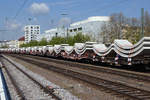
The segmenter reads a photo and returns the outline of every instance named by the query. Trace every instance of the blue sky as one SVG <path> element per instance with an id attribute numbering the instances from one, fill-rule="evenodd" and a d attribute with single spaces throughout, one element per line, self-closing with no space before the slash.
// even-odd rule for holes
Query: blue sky
<path id="1" fill-rule="evenodd" d="M 26 4 L 22 7 L 21 6 L 25 0 L 1 0 L 0 3 L 0 30 L 10 30 L 8 31 L 0 31 L 0 40 L 12 40 L 17 39 L 22 36 L 24 35 L 23 28 L 25 25 L 30 24 L 39 24 L 41 27 L 41 33 L 45 30 L 57 27 L 66 16 L 66 20 L 73 22 L 82 20 L 87 18 L 90 16 L 108 16 L 112 14 L 112 13 L 116 13 L 123 12 L 125 16 L 132 17 L 140 17 L 140 11 L 142 7 L 146 10 L 150 12 L 150 8 L 149 3 L 150 5 L 150 0 L 27 0 Z M 20 8 L 22 8 L 21 11 L 17 16 L 15 19 L 14 17 Z M 30 21 L 27 19 L 31 18 L 32 20 Z M 61 15 L 63 14 L 68 14 L 66 15 Z"/>

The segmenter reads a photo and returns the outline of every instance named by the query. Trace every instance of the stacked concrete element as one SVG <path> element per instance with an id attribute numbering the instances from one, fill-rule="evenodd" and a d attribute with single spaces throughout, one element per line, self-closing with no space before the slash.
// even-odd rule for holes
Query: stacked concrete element
<path id="1" fill-rule="evenodd" d="M 34 55 L 38 55 L 47 56 L 56 57 L 75 60 L 96 61 L 104 63 L 124 65 L 143 64 L 147 64 L 147 66 L 150 62 L 149 57 L 150 59 L 150 37 L 143 37 L 139 42 L 134 45 L 127 40 L 117 40 L 119 39 L 114 40 L 114 44 L 113 42 L 108 48 L 105 44 L 99 44 L 95 42 L 77 43 L 74 44 L 74 46 L 70 46 L 67 44 L 59 44 L 52 46 L 53 45 L 42 46 L 38 46 L 25 48 L 21 48 L 9 49 L 11 48 L 4 49 L 0 49 L 0 52 L 15 53 L 29 54 Z"/>

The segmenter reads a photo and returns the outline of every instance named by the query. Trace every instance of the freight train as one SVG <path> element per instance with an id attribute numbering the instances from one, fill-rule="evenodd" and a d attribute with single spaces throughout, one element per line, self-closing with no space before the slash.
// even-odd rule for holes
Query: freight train
<path id="1" fill-rule="evenodd" d="M 139 66 L 144 68 L 145 67 L 150 67 L 150 37 L 143 37 L 138 43 L 134 44 L 134 45 L 127 40 L 121 40 L 117 39 L 108 47 L 104 44 L 100 44 L 95 42 L 77 43 L 74 44 L 74 46 L 70 46 L 67 44 L 53 45 L 55 46 L 50 45 L 42 46 L 26 47 L 20 48 L 2 48 L 0 49 L 0 53 L 6 53 L 25 54 L 39 56 L 45 56 L 59 58 L 68 59 L 76 61 L 81 61 L 79 60 L 85 61 L 89 61 L 96 62 L 113 65 L 117 65 L 124 66 L 124 65 L 131 66 Z"/>

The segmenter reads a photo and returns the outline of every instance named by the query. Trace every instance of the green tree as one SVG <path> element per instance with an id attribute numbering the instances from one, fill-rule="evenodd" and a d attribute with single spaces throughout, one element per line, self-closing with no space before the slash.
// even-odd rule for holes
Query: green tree
<path id="1" fill-rule="evenodd" d="M 9 48 L 7 47 L 9 46 L 5 45 L 0 48 Z"/>
<path id="2" fill-rule="evenodd" d="M 29 42 L 28 46 L 38 46 L 38 41 L 34 40 L 33 40 Z"/>
<path id="3" fill-rule="evenodd" d="M 74 36 L 71 36 L 67 37 L 63 38 L 65 37 L 54 37 L 50 40 L 48 44 L 50 45 L 61 44 L 68 44 L 73 46 L 75 42 L 76 43 L 81 43 L 79 42 L 83 43 L 87 41 L 90 41 L 90 37 L 87 35 L 83 35 L 82 33 L 78 33 Z"/>
<path id="4" fill-rule="evenodd" d="M 75 42 L 73 36 L 69 36 L 66 40 L 66 43 L 72 46 L 73 46 Z"/>
<path id="5" fill-rule="evenodd" d="M 66 38 L 62 37 L 58 36 L 60 37 L 53 37 L 49 42 L 45 41 L 47 40 L 43 38 L 40 42 L 39 40 L 39 42 L 34 40 L 29 42 L 30 43 L 23 44 L 19 47 L 23 47 L 38 46 L 50 45 L 61 44 L 68 44 L 73 46 L 75 42 L 76 43 L 85 43 L 86 41 L 90 41 L 91 40 L 89 36 L 87 35 L 83 35 L 82 33 L 78 33 L 74 36 L 73 36 L 65 37 Z"/>
<path id="6" fill-rule="evenodd" d="M 53 37 L 49 42 L 48 44 L 51 45 L 60 44 L 64 44 L 66 40 L 64 39 L 66 38 L 60 37 Z"/>
<path id="7" fill-rule="evenodd" d="M 29 43 L 21 44 L 20 47 L 29 47 L 34 46 L 38 46 L 38 41 L 34 40 L 30 41 Z"/>
<path id="8" fill-rule="evenodd" d="M 87 41 L 90 41 L 90 37 L 87 35 L 83 35 L 82 33 L 78 33 L 72 38 L 74 39 L 74 43 L 83 43 Z"/>
<path id="9" fill-rule="evenodd" d="M 48 44 L 47 40 L 44 38 L 42 40 L 38 42 L 39 47 L 40 46 L 44 46 Z"/>

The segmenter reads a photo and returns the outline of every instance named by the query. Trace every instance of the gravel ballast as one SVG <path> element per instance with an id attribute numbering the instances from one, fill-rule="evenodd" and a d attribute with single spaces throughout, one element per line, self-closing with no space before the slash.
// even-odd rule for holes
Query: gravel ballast
<path id="1" fill-rule="evenodd" d="M 14 61 L 23 65 L 28 69 L 44 77 L 48 80 L 62 87 L 63 88 L 67 89 L 69 92 L 78 97 L 82 99 L 83 100 L 125 100 L 127 99 L 121 96 L 112 95 L 109 91 L 107 94 L 107 91 L 102 89 L 102 90 L 97 88 L 97 87 L 94 86 L 79 80 L 77 80 L 75 79 L 62 74 L 48 70 L 44 69 L 39 66 L 34 65 L 20 59 L 16 59 L 15 57 L 7 56 L 8 57 L 12 59 Z M 72 87 L 73 85 L 73 88 L 70 88 L 70 86 Z"/>
<path id="2" fill-rule="evenodd" d="M 75 96 L 74 97 L 71 93 L 64 89 L 63 88 L 62 90 L 60 86 L 56 85 L 51 82 L 47 80 L 43 77 L 35 73 L 34 73 L 26 68 L 22 65 L 16 62 L 5 56 L 6 58 L 10 60 L 10 61 L 14 63 L 21 69 L 29 75 L 33 77 L 35 80 L 36 78 L 36 81 L 40 82 L 42 85 L 46 87 L 47 86 L 54 87 L 52 88 L 57 88 L 59 89 L 55 89 L 54 93 L 58 96 L 63 100 L 81 100 Z M 45 99 L 48 100 L 52 100 L 50 99 Z M 36 100 L 38 99 L 33 99 Z"/>
<path id="3" fill-rule="evenodd" d="M 17 93 L 14 86 L 11 81 L 6 71 L 4 70 L 6 69 L 2 69 L 4 75 L 7 85 L 10 95 L 11 99 L 14 100 L 20 100 L 21 99 Z"/>
<path id="4" fill-rule="evenodd" d="M 5 64 L 5 65 L 10 73 L 11 75 L 15 80 L 18 86 L 27 100 L 42 100 L 40 99 L 45 100 L 52 100 L 52 97 L 47 94 L 44 93 L 43 90 L 41 90 L 39 86 L 36 84 L 30 79 L 16 68 L 8 62 L 5 60 L 3 60 Z"/>

